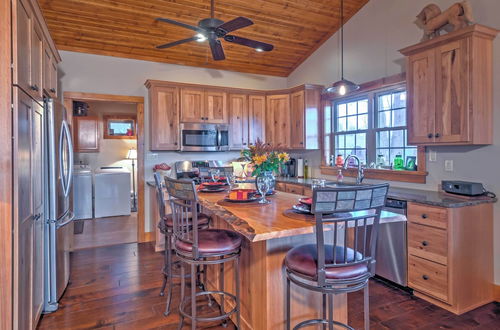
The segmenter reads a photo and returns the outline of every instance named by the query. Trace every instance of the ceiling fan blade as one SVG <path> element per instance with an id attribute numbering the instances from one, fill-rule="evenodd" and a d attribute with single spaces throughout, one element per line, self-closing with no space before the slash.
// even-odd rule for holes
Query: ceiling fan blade
<path id="1" fill-rule="evenodd" d="M 180 40 L 174 42 L 168 43 L 161 45 L 155 47 L 158 49 L 163 49 L 172 47 L 178 45 L 183 44 L 189 42 L 198 40 L 198 37 L 190 37 L 192 38 L 188 38 Z"/>
<path id="2" fill-rule="evenodd" d="M 274 46 L 271 44 L 266 43 L 253 40 L 245 38 L 232 35 L 228 35 L 224 37 L 226 41 L 242 45 L 256 49 L 263 51 L 269 51 L 273 50 Z"/>
<path id="3" fill-rule="evenodd" d="M 165 18 L 156 18 L 157 21 L 160 21 L 168 23 L 182 27 L 201 33 L 205 33 L 207 32 L 203 29 L 199 27 L 187 24 L 173 20 Z"/>
<path id="4" fill-rule="evenodd" d="M 226 22 L 216 28 L 217 32 L 221 33 L 223 34 L 218 36 L 223 36 L 228 33 L 236 30 L 255 24 L 251 20 L 245 17 L 238 17 L 230 21 Z"/>
<path id="5" fill-rule="evenodd" d="M 213 59 L 217 61 L 226 59 L 225 58 L 225 56 L 221 42 L 221 41 L 215 38 L 209 38 L 209 42 L 213 58 Z"/>

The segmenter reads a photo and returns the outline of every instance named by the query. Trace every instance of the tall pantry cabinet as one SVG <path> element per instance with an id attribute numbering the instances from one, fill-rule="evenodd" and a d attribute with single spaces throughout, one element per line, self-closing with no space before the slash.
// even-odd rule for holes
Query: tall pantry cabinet
<path id="1" fill-rule="evenodd" d="M 45 24 L 37 1 L 31 0 L 11 0 L 12 38 L 12 83 L 11 87 L 12 111 L 12 145 L 13 155 L 12 160 L 13 224 L 13 248 L 12 311 L 8 318 L 14 329 L 35 329 L 42 312 L 44 300 L 44 190 L 46 185 L 44 181 L 44 115 L 43 100 L 44 96 L 53 97 L 57 96 L 57 64 L 60 58 Z"/>

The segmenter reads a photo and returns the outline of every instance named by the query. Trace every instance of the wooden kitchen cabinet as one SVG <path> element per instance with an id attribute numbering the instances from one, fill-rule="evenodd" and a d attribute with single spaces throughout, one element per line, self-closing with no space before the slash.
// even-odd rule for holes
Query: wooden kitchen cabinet
<path id="1" fill-rule="evenodd" d="M 248 147 L 249 133 L 249 125 L 248 102 L 248 94 L 229 94 L 229 119 L 230 141 L 230 145 L 232 150 L 240 150 Z"/>
<path id="2" fill-rule="evenodd" d="M 43 75 L 43 89 L 49 96 L 53 98 L 57 98 L 57 62 L 54 58 L 50 49 L 44 44 L 43 55 L 43 71 L 42 77 Z"/>
<path id="3" fill-rule="evenodd" d="M 408 286 L 412 288 L 417 296 L 457 314 L 461 314 L 493 301 L 493 241 L 492 237 L 493 225 L 493 204 L 488 203 L 457 208 L 445 208 L 413 203 L 408 203 L 408 225 L 407 229 L 408 241 Z"/>
<path id="4" fill-rule="evenodd" d="M 279 94 L 277 95 L 268 95 L 266 98 L 267 103 L 266 112 L 266 142 L 276 146 L 287 148 L 290 146 L 290 94 Z"/>
<path id="5" fill-rule="evenodd" d="M 266 139 L 265 125 L 266 121 L 266 99 L 264 95 L 249 95 L 248 100 L 248 112 L 249 130 L 248 139 L 249 145 L 255 144 L 258 139 L 264 142 Z"/>
<path id="6" fill-rule="evenodd" d="M 492 102 L 493 94 L 492 76 L 493 72 L 493 40 L 499 31 L 477 24 L 400 50 L 407 58 L 407 105 L 408 143 L 414 145 L 478 145 L 491 144 L 493 137 L 493 106 Z"/>
<path id="7" fill-rule="evenodd" d="M 43 46 L 43 35 L 39 24 L 36 19 L 32 19 L 31 42 L 31 96 L 41 103 L 43 100 L 43 82 L 42 78 Z"/>
<path id="8" fill-rule="evenodd" d="M 305 86 L 305 88 L 291 93 L 290 98 L 290 117 L 291 125 L 290 148 L 295 149 L 319 149 L 320 132 L 319 127 L 320 97 L 322 88 Z"/>
<path id="9" fill-rule="evenodd" d="M 204 112 L 205 122 L 213 123 L 224 124 L 228 123 L 227 94 L 227 93 L 222 91 L 212 90 L 205 90 L 205 110 Z"/>
<path id="10" fill-rule="evenodd" d="M 156 151 L 165 150 L 180 150 L 179 133 L 179 110 L 178 103 L 179 92 L 177 87 L 166 87 L 156 86 L 149 89 L 150 110 L 150 150 Z"/>
<path id="11" fill-rule="evenodd" d="M 30 94 L 32 84 L 31 83 L 31 50 L 32 12 L 30 6 L 23 1 L 12 1 L 15 6 L 14 25 L 16 29 L 16 33 L 13 34 L 13 46 L 15 50 L 13 84 L 17 85 L 27 93 Z"/>
<path id="12" fill-rule="evenodd" d="M 99 152 L 99 121 L 98 117 L 90 116 L 81 116 L 83 117 L 73 116 L 73 130 L 74 152 Z"/>
<path id="13" fill-rule="evenodd" d="M 181 88 L 181 102 L 180 109 L 181 117 L 181 122 L 196 123 L 228 123 L 227 98 L 227 93 L 221 91 L 208 89 L 187 87 L 185 88 Z"/>

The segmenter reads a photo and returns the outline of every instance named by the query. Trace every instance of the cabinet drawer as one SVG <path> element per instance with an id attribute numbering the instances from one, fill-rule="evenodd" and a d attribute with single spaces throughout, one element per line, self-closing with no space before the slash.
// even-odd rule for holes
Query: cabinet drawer
<path id="1" fill-rule="evenodd" d="M 286 192 L 299 195 L 303 195 L 304 193 L 304 187 L 299 185 L 287 184 L 286 187 Z"/>
<path id="2" fill-rule="evenodd" d="M 308 187 L 304 187 L 303 190 L 303 195 L 308 196 L 306 197 L 311 197 L 313 196 L 312 189 Z"/>
<path id="3" fill-rule="evenodd" d="M 275 190 L 280 191 L 286 192 L 286 185 L 285 183 L 277 182 L 276 182 L 275 186 Z"/>
<path id="4" fill-rule="evenodd" d="M 408 221 L 415 223 L 446 229 L 448 220 L 448 213 L 446 208 L 432 207 L 431 206 L 412 203 L 409 203 L 408 208 Z"/>
<path id="5" fill-rule="evenodd" d="M 445 302 L 448 302 L 448 278 L 447 267 L 443 265 L 417 257 L 410 255 L 408 259 L 408 278 L 409 286 L 414 289 L 421 292 L 432 296 Z"/>
<path id="6" fill-rule="evenodd" d="M 446 265 L 447 263 L 447 231 L 442 229 L 426 226 L 410 222 L 408 225 L 408 250 L 410 254 L 417 256 Z"/>

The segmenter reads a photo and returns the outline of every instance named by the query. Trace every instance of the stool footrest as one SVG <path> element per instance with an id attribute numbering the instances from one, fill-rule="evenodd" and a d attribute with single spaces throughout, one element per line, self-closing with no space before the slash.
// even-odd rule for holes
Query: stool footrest
<path id="1" fill-rule="evenodd" d="M 196 297 L 203 296 L 208 294 L 213 295 L 217 294 L 222 296 L 222 300 L 221 303 L 224 304 L 224 296 L 228 296 L 234 303 L 235 307 L 226 313 L 211 317 L 202 317 L 196 316 L 196 320 L 202 322 L 218 321 L 221 320 L 229 319 L 231 315 L 237 312 L 237 300 L 236 296 L 228 292 L 220 291 L 202 291 L 195 294 Z M 190 297 L 185 297 L 183 301 L 180 304 L 179 308 L 179 312 L 182 316 L 192 320 L 192 316 L 184 310 L 188 302 L 190 302 Z"/>

